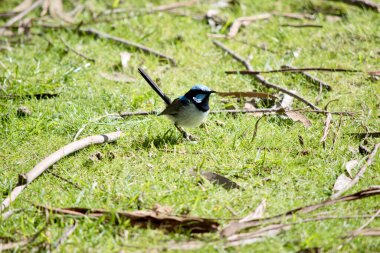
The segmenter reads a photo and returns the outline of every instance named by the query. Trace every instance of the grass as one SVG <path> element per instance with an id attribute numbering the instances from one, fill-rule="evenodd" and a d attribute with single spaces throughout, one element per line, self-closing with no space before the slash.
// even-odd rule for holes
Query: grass
<path id="1" fill-rule="evenodd" d="M 333 99 L 339 99 L 328 106 L 331 111 L 355 111 L 355 118 L 343 117 L 339 128 L 339 116 L 334 116 L 332 131 L 336 134 L 336 142 L 332 144 L 333 134 L 329 135 L 326 149 L 319 143 L 323 133 L 324 115 L 307 114 L 314 125 L 306 129 L 301 124 L 276 116 L 270 116 L 261 120 L 256 138 L 250 141 L 257 118 L 246 115 L 210 115 L 206 128 L 191 129 L 200 139 L 197 144 L 182 141 L 171 123 L 165 118 L 152 116 L 128 118 L 124 120 L 106 119 L 88 125 L 80 137 L 121 130 L 126 134 L 116 143 L 90 147 L 61 160 L 50 169 L 56 173 L 81 186 L 80 190 L 48 173 L 43 173 L 10 207 L 26 209 L 0 224 L 0 238 L 10 237 L 15 241 L 34 235 L 45 223 L 45 216 L 31 207 L 31 203 L 63 207 L 76 206 L 114 210 L 151 209 L 156 203 L 173 207 L 175 214 L 187 213 L 204 217 L 233 218 L 227 207 L 233 208 L 239 216 L 247 215 L 265 198 L 267 203 L 266 216 L 274 215 L 296 207 L 321 201 L 329 197 L 336 179 L 344 170 L 344 164 L 351 159 L 363 159 L 357 151 L 360 141 L 346 134 L 352 132 L 379 131 L 379 81 L 373 81 L 364 74 L 336 73 L 312 73 L 333 86 L 333 91 L 323 93 L 319 106 L 323 106 Z M 241 65 L 213 45 L 207 34 L 211 33 L 209 26 L 203 22 L 166 13 L 158 13 L 91 25 L 101 31 L 149 46 L 173 57 L 179 62 L 176 68 L 154 57 L 109 41 L 79 34 L 69 29 L 55 30 L 32 28 L 33 34 L 14 43 L 14 38 L 1 37 L 0 94 L 23 95 L 37 93 L 59 92 L 59 97 L 48 99 L 0 99 L 0 189 L 4 198 L 17 183 L 17 175 L 27 171 L 49 154 L 70 142 L 82 125 L 106 113 L 158 109 L 162 109 L 164 104 L 139 75 L 136 68 L 143 65 L 152 77 L 157 78 L 164 91 L 173 98 L 186 92 L 193 84 L 202 83 L 218 91 L 269 91 L 247 76 L 225 75 L 224 70 L 245 69 Z M 283 65 L 352 68 L 362 70 L 379 70 L 380 19 L 377 13 L 333 2 L 312 1 L 305 3 L 301 1 L 246 1 L 240 2 L 240 7 L 224 9 L 220 14 L 232 22 L 235 18 L 273 10 L 280 12 L 304 12 L 316 7 L 332 11 L 332 7 L 345 14 L 343 19 L 334 23 L 330 22 L 320 13 L 314 22 L 323 25 L 323 29 L 313 28 L 298 29 L 279 25 L 298 22 L 277 17 L 267 21 L 260 21 L 241 30 L 235 39 L 222 42 L 244 57 L 252 56 L 251 64 L 257 69 L 275 69 Z M 78 227 L 59 249 L 63 252 L 78 251 L 126 252 L 159 249 L 173 242 L 184 242 L 193 238 L 186 234 L 165 233 L 159 230 L 132 227 L 126 222 L 116 226 L 99 220 L 81 219 Z M 359 228 L 367 219 L 320 221 L 296 225 L 290 231 L 258 243 L 233 249 L 223 249 L 222 245 L 202 247 L 202 252 L 226 251 L 257 252 L 294 252 L 307 248 L 320 247 L 324 251 L 335 251 L 346 232 Z M 298 92 L 313 103 L 319 91 L 299 75 L 270 74 L 265 76 L 268 80 Z M 222 174 L 240 184 L 245 190 L 226 190 L 220 186 L 205 184 L 203 189 L 197 185 L 197 180 L 187 172 L 194 167 Z M 373 214 L 378 207 L 379 196 L 349 203 L 338 204 L 324 209 L 337 215 Z M 56 241 L 72 222 L 71 218 L 51 216 L 48 228 L 28 249 Z M 344 246 L 344 252 L 380 252 L 380 241 L 375 237 L 359 237 Z M 376 160 L 357 185 L 347 193 L 352 193 L 380 183 L 380 158 L 378 154 Z M 121 71 L 136 78 L 136 83 L 120 83 L 103 79 L 99 73 Z M 70 52 L 66 52 L 60 38 L 96 60 L 94 64 Z M 122 70 L 119 56 L 124 50 L 133 54 L 128 69 Z M 138 9 L 146 6 L 147 2 L 129 1 L 119 6 Z M 220 97 L 212 96 L 211 109 L 223 109 L 225 105 Z M 17 109 L 21 106 L 27 106 L 33 113 L 27 117 L 17 117 Z M 205 12 L 211 4 L 203 3 L 187 9 L 193 12 Z M 1 4 L 0 11 L 7 11 L 17 5 L 16 1 L 7 1 Z M 97 162 L 90 161 L 89 156 L 98 151 L 107 158 Z M 200 240 L 208 242 L 219 238 L 216 234 L 195 236 Z M 98 12 L 108 7 L 96 2 L 87 1 Z M 260 50 L 253 46 L 264 44 L 276 53 Z M 84 11 L 77 19 L 88 19 L 90 14 Z M 367 146 L 371 148 L 378 140 L 369 138 Z M 374 220 L 369 227 L 379 227 L 379 220 Z M 152 1 L 152 5 L 163 5 L 167 1 Z M 230 98 L 229 103 L 241 106 L 240 102 Z M 305 147 L 299 145 L 299 135 L 304 139 Z M 302 149 L 307 149 L 310 154 L 300 155 Z M 304 107 L 296 100 L 293 107 Z M 116 159 L 108 159 L 110 152 Z M 66 10 L 74 8 L 68 3 Z"/>

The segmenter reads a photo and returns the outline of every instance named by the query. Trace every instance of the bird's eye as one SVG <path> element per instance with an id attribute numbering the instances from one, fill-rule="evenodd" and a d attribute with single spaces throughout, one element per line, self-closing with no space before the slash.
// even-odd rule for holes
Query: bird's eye
<path id="1" fill-rule="evenodd" d="M 201 103 L 206 96 L 205 94 L 200 94 L 196 95 L 194 98 L 193 96 L 193 100 L 197 103 Z"/>

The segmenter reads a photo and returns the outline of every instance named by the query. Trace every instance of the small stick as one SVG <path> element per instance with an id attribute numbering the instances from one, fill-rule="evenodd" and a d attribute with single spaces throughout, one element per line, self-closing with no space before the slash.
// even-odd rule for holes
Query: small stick
<path id="1" fill-rule="evenodd" d="M 290 72 L 294 72 L 296 73 L 310 71 L 333 72 L 349 72 L 358 73 L 363 71 L 353 69 L 333 68 L 332 68 L 331 68 L 309 67 L 311 68 L 285 68 L 272 70 L 264 71 L 243 70 L 237 71 L 225 71 L 226 74 L 233 74 L 250 75 L 254 75 L 268 73 L 273 73 Z M 370 71 L 369 71 L 368 73 L 375 73 Z"/>
<path id="2" fill-rule="evenodd" d="M 313 104 L 302 97 L 293 92 L 274 84 L 267 81 L 261 75 L 257 74 L 253 76 L 265 86 L 279 90 L 301 101 L 312 108 L 316 110 L 320 110 L 318 107 Z M 217 41 L 213 41 L 213 43 L 224 50 L 228 53 L 236 60 L 242 63 L 248 70 L 249 71 L 253 71 L 253 68 L 248 61 L 245 60 L 240 56 L 228 48 L 223 44 L 222 43 Z"/>
<path id="3" fill-rule="evenodd" d="M 22 12 L 17 15 L 6 22 L 0 29 L 0 35 L 3 34 L 3 33 L 7 27 L 11 26 L 15 23 L 19 21 L 27 15 L 32 11 L 41 5 L 44 0 L 38 0 L 28 8 L 26 9 Z"/>
<path id="4" fill-rule="evenodd" d="M 48 173 L 52 174 L 55 177 L 62 180 L 67 183 L 71 185 L 80 190 L 82 189 L 79 185 L 59 175 L 52 171 L 48 170 Z"/>
<path id="5" fill-rule="evenodd" d="M 311 82 L 318 85 L 319 87 L 322 86 L 326 88 L 329 91 L 333 88 L 328 84 L 313 76 L 309 74 L 304 72 L 300 72 L 303 76 Z M 292 66 L 288 65 L 285 65 L 280 67 L 283 69 L 297 69 Z"/>
<path id="6" fill-rule="evenodd" d="M 76 50 L 66 43 L 62 37 L 60 37 L 60 39 L 67 49 L 73 52 L 79 56 L 85 59 L 90 61 L 95 62 L 95 59 L 89 57 L 83 54 Z"/>
<path id="7" fill-rule="evenodd" d="M 324 124 L 325 124 L 323 135 L 321 139 L 321 142 L 323 145 L 324 150 L 326 146 L 326 142 L 330 127 L 332 119 L 332 114 L 330 113 L 328 113 L 326 117 L 326 119 Z"/>
<path id="8" fill-rule="evenodd" d="M 254 141 L 255 138 L 257 134 L 258 128 L 258 124 L 261 119 L 264 118 L 265 114 L 261 116 L 256 122 L 254 128 L 254 133 L 253 131 L 251 142 Z"/>
<path id="9" fill-rule="evenodd" d="M 323 28 L 323 26 L 322 25 L 314 24 L 282 24 L 279 26 L 286 27 L 302 28 Z"/>
<path id="10" fill-rule="evenodd" d="M 371 223 L 374 219 L 379 217 L 380 213 L 380 208 L 371 218 L 356 230 L 354 231 L 353 232 L 344 243 L 337 247 L 340 251 L 343 247 L 345 245 L 354 238 L 359 235 L 362 230 Z"/>
<path id="11" fill-rule="evenodd" d="M 358 183 L 360 178 L 363 177 L 364 174 L 368 166 L 370 166 L 373 162 L 377 152 L 380 147 L 380 142 L 376 144 L 371 152 L 368 156 L 365 163 L 356 175 L 343 189 L 331 196 L 332 199 L 336 199 L 340 197 L 343 193 L 351 188 L 356 184 Z"/>
<path id="12" fill-rule="evenodd" d="M 163 54 L 159 52 L 140 44 L 130 41 L 104 33 L 98 31 L 92 28 L 89 28 L 85 29 L 80 29 L 81 32 L 88 34 L 92 34 L 104 39 L 106 39 L 118 42 L 128 46 L 129 47 L 133 47 L 141 50 L 146 53 L 151 54 L 160 58 L 166 59 L 167 60 L 174 66 L 176 66 L 176 62 L 173 58 Z"/>
<path id="13" fill-rule="evenodd" d="M 110 142 L 114 141 L 121 137 L 121 131 L 101 135 L 91 136 L 71 143 L 63 147 L 57 151 L 47 157 L 39 163 L 31 170 L 28 173 L 19 175 L 19 181 L 18 186 L 16 186 L 8 196 L 2 203 L 0 207 L 0 212 L 4 211 L 21 193 L 27 186 L 46 170 L 51 166 L 62 158 L 86 147 L 94 144 L 98 144 Z"/>
<path id="14" fill-rule="evenodd" d="M 119 113 L 120 117 L 121 117 L 125 118 L 123 117 L 138 116 L 143 116 L 152 115 L 156 115 L 159 113 L 156 111 L 150 111 L 148 112 L 144 111 L 140 112 L 142 111 L 139 112 L 123 112 Z"/>
<path id="15" fill-rule="evenodd" d="M 52 245 L 52 249 L 58 249 L 61 244 L 74 232 L 77 227 L 78 224 L 76 220 L 74 218 L 74 224 L 65 230 L 62 236 Z"/>

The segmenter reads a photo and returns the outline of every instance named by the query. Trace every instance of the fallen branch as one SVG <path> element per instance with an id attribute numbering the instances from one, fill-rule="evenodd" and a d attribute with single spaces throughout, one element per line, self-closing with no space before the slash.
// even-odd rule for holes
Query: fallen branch
<path id="1" fill-rule="evenodd" d="M 278 222 L 283 221 L 284 218 L 292 217 L 297 213 L 308 213 L 323 207 L 330 206 L 340 202 L 351 201 L 369 197 L 373 196 L 380 195 L 380 186 L 375 186 L 358 192 L 353 194 L 344 196 L 334 199 L 328 199 L 322 202 L 316 204 L 300 207 L 286 212 L 281 214 L 266 218 L 259 219 L 243 223 L 237 222 L 236 221 L 229 223 L 226 227 L 222 229 L 221 234 L 224 237 L 228 237 L 237 233 L 242 230 L 254 227 L 270 222 Z"/>
<path id="2" fill-rule="evenodd" d="M 104 217 L 109 218 L 114 215 L 120 219 L 128 220 L 132 226 L 151 227 L 163 229 L 169 231 L 177 231 L 179 228 L 186 232 L 195 233 L 215 232 L 220 224 L 213 219 L 197 217 L 172 215 L 165 212 L 161 212 L 158 210 L 135 211 L 131 212 L 121 211 L 113 212 L 102 209 L 93 209 L 76 207 L 66 208 L 57 208 L 38 205 L 36 207 L 42 210 L 57 214 L 68 215 L 76 217 L 88 217 L 97 218 Z"/>
<path id="3" fill-rule="evenodd" d="M 320 110 L 318 107 L 313 104 L 302 97 L 293 92 L 279 86 L 275 84 L 273 84 L 265 80 L 261 75 L 257 74 L 253 77 L 265 86 L 271 88 L 281 91 L 299 100 L 312 108 L 316 110 Z M 241 56 L 237 55 L 236 53 L 229 49 L 223 44 L 222 43 L 217 41 L 213 41 L 213 43 L 217 46 L 221 48 L 228 53 L 236 60 L 242 63 L 249 71 L 253 71 L 253 68 L 248 61 L 244 60 Z"/>
<path id="4" fill-rule="evenodd" d="M 364 174 L 368 166 L 370 166 L 373 162 L 378 150 L 380 147 L 380 142 L 376 144 L 371 152 L 368 156 L 365 163 L 361 168 L 354 178 L 342 189 L 333 195 L 332 196 L 332 197 L 330 198 L 335 199 L 339 197 L 346 191 L 353 187 L 354 185 L 358 183 L 360 178 L 363 177 Z"/>
<path id="5" fill-rule="evenodd" d="M 95 144 L 99 144 L 114 141 L 121 137 L 121 131 L 106 134 L 87 137 L 78 141 L 73 142 L 63 147 L 57 151 L 47 157 L 39 163 L 31 170 L 27 173 L 19 175 L 19 180 L 18 184 L 12 191 L 8 196 L 2 203 L 0 207 L 0 212 L 3 212 L 21 193 L 28 185 L 46 170 L 55 163 L 64 157 L 86 147 Z"/>
<path id="6" fill-rule="evenodd" d="M 333 88 L 328 84 L 315 77 L 310 75 L 311 74 L 306 73 L 303 71 L 302 71 L 298 73 L 300 73 L 308 80 L 312 83 L 318 85 L 318 87 L 324 87 L 329 91 Z M 282 69 L 291 69 L 295 70 L 296 68 L 293 67 L 288 65 L 281 66 Z"/>
<path id="7" fill-rule="evenodd" d="M 145 46 L 134 42 L 130 41 L 104 33 L 98 31 L 92 28 L 87 28 L 85 29 L 80 29 L 80 31 L 86 34 L 90 34 L 95 35 L 101 38 L 118 42 L 128 46 L 129 47 L 133 47 L 138 49 L 141 50 L 146 53 L 151 54 L 160 58 L 168 60 L 173 66 L 176 66 L 176 62 L 173 58 Z"/>

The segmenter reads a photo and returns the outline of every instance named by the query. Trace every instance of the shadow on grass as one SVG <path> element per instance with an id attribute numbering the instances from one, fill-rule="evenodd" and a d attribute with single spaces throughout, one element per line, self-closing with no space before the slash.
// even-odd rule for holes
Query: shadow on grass
<path id="1" fill-rule="evenodd" d="M 153 146 L 157 148 L 162 148 L 169 144 L 172 145 L 178 144 L 183 141 L 181 140 L 183 139 L 181 135 L 177 132 L 170 129 L 162 135 L 151 136 L 147 137 L 140 143 L 136 143 L 136 147 L 141 148 L 150 148 Z"/>

